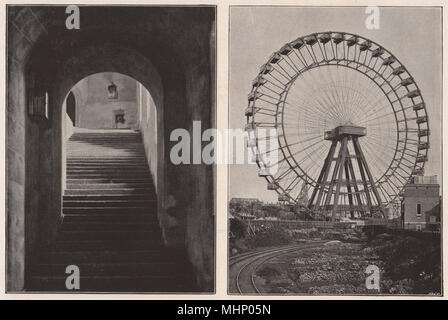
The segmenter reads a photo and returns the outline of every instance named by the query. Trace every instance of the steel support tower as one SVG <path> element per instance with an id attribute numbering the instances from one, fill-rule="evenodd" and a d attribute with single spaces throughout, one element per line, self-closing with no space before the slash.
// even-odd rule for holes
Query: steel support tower
<path id="1" fill-rule="evenodd" d="M 343 125 L 324 133 L 324 139 L 332 142 L 329 150 L 318 178 L 318 184 L 314 188 L 307 207 L 312 210 L 315 216 L 320 216 L 326 219 L 336 220 L 342 217 L 344 212 L 349 212 L 352 218 L 374 216 L 377 212 L 384 216 L 384 212 L 380 195 L 375 185 L 374 179 L 372 175 L 358 139 L 366 135 L 366 128 L 352 125 Z M 352 144 L 352 152 L 350 152 L 349 144 Z M 357 179 L 355 172 L 358 174 L 360 179 Z M 349 203 L 342 203 L 347 199 Z M 356 162 L 355 166 L 352 160 Z"/>

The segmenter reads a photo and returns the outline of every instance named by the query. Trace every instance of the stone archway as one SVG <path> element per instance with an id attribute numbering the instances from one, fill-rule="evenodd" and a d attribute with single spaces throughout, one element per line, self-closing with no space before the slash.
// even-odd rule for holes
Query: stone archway
<path id="1" fill-rule="evenodd" d="M 80 31 L 70 32 L 64 28 L 64 7 L 14 7 L 8 7 L 9 32 L 8 37 L 8 211 L 8 291 L 22 290 L 25 286 L 26 267 L 32 262 L 39 243 L 50 243 L 57 231 L 60 218 L 62 185 L 61 181 L 63 140 L 62 135 L 62 103 L 68 91 L 81 79 L 91 74 L 101 72 L 117 72 L 130 76 L 144 85 L 153 97 L 157 108 L 158 122 L 158 164 L 159 222 L 162 228 L 165 242 L 168 246 L 185 247 L 196 270 L 199 285 L 207 291 L 213 288 L 214 217 L 213 212 L 213 173 L 211 167 L 203 165 L 192 167 L 172 165 L 168 160 L 170 148 L 169 133 L 176 128 L 185 128 L 191 132 L 192 120 L 201 120 L 203 129 L 210 127 L 212 122 L 211 116 L 212 90 L 209 79 L 212 62 L 209 58 L 210 26 L 214 17 L 204 10 L 190 13 L 173 8 L 147 8 L 146 13 L 140 8 L 127 8 L 127 13 L 134 16 L 134 23 L 127 28 L 105 23 L 123 16 L 123 8 L 82 7 L 83 23 Z M 49 121 L 35 121 L 28 116 L 27 104 L 33 93 L 33 81 L 44 85 L 50 96 Z M 195 32 L 181 38 L 177 37 L 188 28 L 194 28 Z M 205 22 L 203 28 L 197 26 L 198 16 Z M 193 42 L 199 43 L 194 50 L 190 47 Z M 191 183 L 198 178 L 202 183 Z M 105 38 L 114 40 L 106 42 Z"/>

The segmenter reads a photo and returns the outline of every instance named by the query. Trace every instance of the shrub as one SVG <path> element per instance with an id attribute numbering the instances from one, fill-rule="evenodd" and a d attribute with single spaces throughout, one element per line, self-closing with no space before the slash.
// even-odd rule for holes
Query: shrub
<path id="1" fill-rule="evenodd" d="M 394 283 L 391 287 L 393 291 L 399 292 L 410 291 L 415 294 L 430 293 L 441 293 L 441 272 L 440 268 L 441 262 L 441 253 L 440 242 L 436 239 L 435 241 L 420 239 L 410 236 L 397 236 L 378 245 L 374 250 L 381 260 L 385 262 L 385 276 L 389 277 Z"/>
<path id="2" fill-rule="evenodd" d="M 293 242 L 292 236 L 285 230 L 280 227 L 268 227 L 259 230 L 256 234 L 251 237 L 251 241 L 254 246 L 268 246 L 285 245 Z"/>

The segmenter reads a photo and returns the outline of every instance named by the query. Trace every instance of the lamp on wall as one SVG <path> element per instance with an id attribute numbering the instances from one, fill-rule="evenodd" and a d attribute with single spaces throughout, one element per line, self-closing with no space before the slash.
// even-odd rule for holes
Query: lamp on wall
<path id="1" fill-rule="evenodd" d="M 118 92 L 117 87 L 112 81 L 111 84 L 107 87 L 108 91 L 108 98 L 111 99 L 118 99 Z"/>
<path id="2" fill-rule="evenodd" d="M 38 120 L 49 120 L 49 97 L 48 92 L 44 91 L 41 91 L 36 93 L 32 95 L 31 100 L 29 104 L 29 115 L 35 119 Z"/>

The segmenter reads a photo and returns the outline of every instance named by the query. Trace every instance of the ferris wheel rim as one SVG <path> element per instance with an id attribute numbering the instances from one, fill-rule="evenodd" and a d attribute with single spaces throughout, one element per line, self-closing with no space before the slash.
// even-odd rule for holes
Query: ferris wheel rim
<path id="1" fill-rule="evenodd" d="M 404 74 L 407 74 L 412 80 L 412 84 L 415 86 L 423 105 L 422 112 L 427 119 L 428 117 L 425 103 L 419 87 L 411 74 L 400 60 L 388 50 L 374 41 L 373 41 L 362 36 L 351 33 L 345 32 L 325 31 L 327 32 L 318 32 L 297 38 L 296 40 L 314 36 L 317 40 L 319 35 L 329 35 L 332 42 L 334 34 L 338 34 L 342 35 L 342 41 L 348 41 L 347 36 L 351 36 L 356 38 L 356 45 L 360 46 L 359 39 L 363 40 L 383 50 L 383 52 L 388 54 L 388 58 L 392 57 L 397 64 L 404 69 Z M 311 184 L 311 182 L 305 178 L 310 178 L 313 182 L 317 184 L 314 178 L 310 177 L 297 162 L 289 148 L 285 134 L 282 135 L 278 134 L 278 142 L 284 158 L 290 167 L 292 168 L 299 179 L 303 180 L 306 185 Z M 395 111 L 393 105 L 388 96 L 380 85 L 364 72 L 356 68 L 341 64 L 332 64 L 328 61 L 323 60 L 310 67 L 308 66 L 303 70 L 295 75 L 293 79 L 289 82 L 287 87 L 282 93 L 282 94 L 286 92 L 286 96 L 288 95 L 290 87 L 299 76 L 315 68 L 334 65 L 350 68 L 366 76 L 378 86 L 388 100 L 393 111 Z M 404 107 L 402 101 L 399 99 L 400 110 L 397 112 L 402 112 L 405 120 L 405 142 L 399 158 L 398 164 L 392 173 L 393 175 L 403 160 L 404 155 L 407 150 L 408 136 L 408 130 L 407 128 L 408 120 L 404 111 Z M 388 172 L 392 168 L 392 164 L 396 161 L 396 157 L 398 150 L 399 138 L 398 121 L 396 113 L 394 113 L 397 129 L 397 141 L 394 149 L 394 155 L 387 168 L 380 177 L 376 179 L 375 184 L 388 182 L 388 180 L 381 182 L 381 180 Z M 422 150 L 418 149 L 416 154 L 413 158 L 415 159 L 411 172 L 408 177 L 407 182 L 414 176 L 413 172 L 417 169 L 417 158 L 422 154 L 427 157 L 429 147 Z M 278 117 L 280 108 L 284 108 L 286 97 L 278 102 L 275 118 L 275 127 L 278 128 Z M 285 189 L 280 186 L 276 189 L 277 193 L 286 195 L 294 202 L 294 200 Z M 295 166 L 291 163 L 289 157 L 284 153 L 284 148 L 287 148 L 290 155 L 295 164 Z M 395 199 L 402 191 L 404 187 L 404 183 L 398 190 L 391 201 Z M 257 77 L 260 77 L 269 63 L 269 60 L 262 68 Z M 427 123 L 427 128 L 428 134 L 426 137 L 426 142 L 429 146 L 429 124 Z M 256 160 L 257 164 L 260 169 L 264 166 L 263 161 Z M 396 97 L 398 97 L 396 90 L 394 90 L 386 79 L 385 81 L 391 88 Z M 265 179 L 269 182 L 275 181 L 275 179 L 266 176 Z M 255 117 L 252 117 L 251 122 L 253 126 L 256 126 Z M 418 144 L 420 144 L 424 137 L 418 136 Z M 283 118 L 281 124 L 283 133 L 285 132 Z M 425 163 L 424 161 L 419 167 L 420 170 L 423 170 Z M 258 140 L 256 140 L 255 149 L 258 150 Z M 410 97 L 413 106 L 415 104 L 414 98 Z M 284 139 L 285 144 L 283 147 L 280 139 Z M 299 174 L 296 169 L 298 168 L 304 174 Z M 417 132 L 420 132 L 420 124 L 418 124 Z M 362 64 L 357 60 L 358 68 Z M 257 86 L 253 92 L 257 93 L 258 88 Z M 279 54 L 280 49 L 272 55 Z M 283 110 L 281 113 L 282 117 L 285 116 Z M 371 69 L 373 72 L 378 73 L 375 69 Z M 405 87 L 408 93 L 411 91 L 406 87 Z M 369 47 L 368 49 L 371 53 L 373 51 Z M 401 81 L 402 79 L 401 75 L 398 75 Z M 415 112 L 416 116 L 418 116 L 417 110 Z M 365 64 L 362 66 L 369 68 Z M 292 42 L 286 43 L 290 45 Z M 385 60 L 380 56 L 383 61 Z"/>

